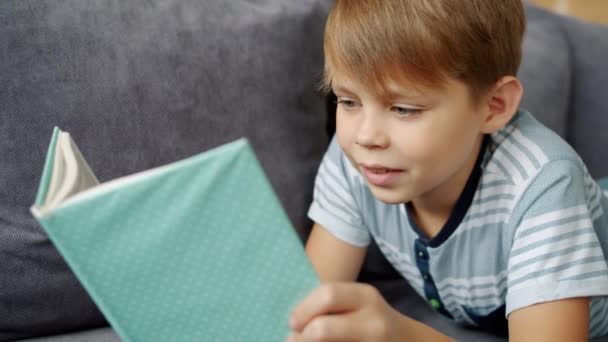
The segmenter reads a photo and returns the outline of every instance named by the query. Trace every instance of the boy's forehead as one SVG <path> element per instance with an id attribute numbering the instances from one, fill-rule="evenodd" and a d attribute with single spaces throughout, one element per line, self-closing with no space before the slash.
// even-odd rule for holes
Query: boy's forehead
<path id="1" fill-rule="evenodd" d="M 331 81 L 331 86 L 334 92 L 369 92 L 384 97 L 412 97 L 410 98 L 422 97 L 438 90 L 422 86 L 411 81 L 404 77 L 385 76 L 380 82 L 367 82 L 360 80 L 345 73 L 333 73 Z"/>

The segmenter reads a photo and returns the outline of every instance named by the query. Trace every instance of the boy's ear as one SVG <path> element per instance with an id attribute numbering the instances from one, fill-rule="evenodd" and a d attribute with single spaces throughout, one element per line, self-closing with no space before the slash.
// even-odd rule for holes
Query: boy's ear
<path id="1" fill-rule="evenodd" d="M 485 119 L 482 128 L 482 133 L 489 134 L 493 133 L 504 127 L 511 119 L 517 111 L 523 94 L 523 87 L 519 80 L 512 76 L 505 76 L 498 80 L 494 86 L 487 94 L 483 106 L 483 110 L 485 114 Z"/>

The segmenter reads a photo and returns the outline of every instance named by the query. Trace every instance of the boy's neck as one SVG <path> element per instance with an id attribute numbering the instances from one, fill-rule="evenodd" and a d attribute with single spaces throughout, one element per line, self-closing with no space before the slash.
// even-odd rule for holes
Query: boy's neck
<path id="1" fill-rule="evenodd" d="M 444 226 L 453 212 L 456 204 L 463 192 L 466 184 L 474 169 L 483 143 L 483 135 L 476 142 L 471 154 L 461 169 L 452 177 L 422 197 L 414 199 L 410 202 L 410 212 L 414 221 L 419 229 L 430 239 L 436 236 Z"/>

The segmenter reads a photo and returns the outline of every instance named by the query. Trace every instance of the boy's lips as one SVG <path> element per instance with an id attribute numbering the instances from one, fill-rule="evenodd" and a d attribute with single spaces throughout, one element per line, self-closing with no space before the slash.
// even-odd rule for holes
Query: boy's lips
<path id="1" fill-rule="evenodd" d="M 400 169 L 393 169 L 378 165 L 361 165 L 364 174 L 369 183 L 378 186 L 387 186 L 394 182 L 404 171 Z"/>

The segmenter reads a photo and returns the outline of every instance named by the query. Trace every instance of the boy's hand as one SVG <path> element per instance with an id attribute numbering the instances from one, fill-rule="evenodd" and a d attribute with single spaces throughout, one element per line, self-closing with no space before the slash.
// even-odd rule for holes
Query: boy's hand
<path id="1" fill-rule="evenodd" d="M 295 308 L 290 318 L 290 326 L 294 331 L 288 338 L 289 342 L 312 341 L 399 341 L 401 314 L 388 305 L 379 292 L 373 287 L 369 285 L 356 283 L 327 283 L 317 288 Z"/>

